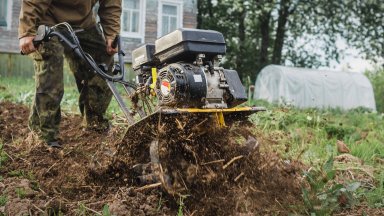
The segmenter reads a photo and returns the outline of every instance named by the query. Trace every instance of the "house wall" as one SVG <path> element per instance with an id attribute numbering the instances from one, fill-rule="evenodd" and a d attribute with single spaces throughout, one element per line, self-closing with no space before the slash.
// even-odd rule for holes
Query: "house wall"
<path id="1" fill-rule="evenodd" d="M 12 5 L 12 20 L 10 29 L 0 27 L 0 75 L 4 76 L 23 75 L 29 76 L 33 74 L 33 65 L 32 61 L 29 57 L 20 55 L 18 45 L 18 19 L 22 0 L 13 0 Z M 125 60 L 128 64 L 131 62 L 131 51 L 145 43 L 154 43 L 157 37 L 158 12 L 159 0 L 146 0 L 145 23 L 145 30 L 144 41 L 138 38 L 130 38 L 126 37 L 122 38 L 123 45 L 123 49 L 126 53 Z M 197 24 L 196 18 L 197 14 L 197 0 L 168 0 L 170 1 L 183 3 L 183 27 L 190 28 L 195 28 Z"/>

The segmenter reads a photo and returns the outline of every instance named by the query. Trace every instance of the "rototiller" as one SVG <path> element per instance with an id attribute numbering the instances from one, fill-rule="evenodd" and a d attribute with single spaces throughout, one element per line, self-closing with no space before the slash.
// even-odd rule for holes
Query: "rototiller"
<path id="1" fill-rule="evenodd" d="M 36 46 L 43 41 L 49 41 L 52 37 L 56 37 L 66 46 L 70 47 L 81 60 L 86 62 L 93 71 L 107 82 L 125 117 L 128 124 L 128 128 L 123 140 L 128 140 L 141 134 L 151 134 L 150 139 L 143 139 L 147 144 L 149 151 L 149 157 L 144 157 L 143 162 L 132 168 L 138 171 L 137 181 L 144 184 L 161 181 L 165 187 L 172 186 L 172 178 L 166 174 L 171 170 L 163 169 L 159 155 L 159 136 L 162 124 L 174 124 L 180 128 L 192 130 L 199 126 L 204 130 L 211 128 L 221 128 L 226 127 L 232 123 L 246 120 L 250 114 L 264 110 L 262 107 L 237 106 L 247 101 L 247 94 L 236 71 L 222 68 L 220 63 L 226 51 L 226 47 L 223 35 L 217 31 L 180 28 L 156 40 L 154 44 L 146 44 L 132 51 L 132 67 L 136 77 L 135 82 L 126 80 L 126 72 L 124 68 L 124 58 L 125 54 L 121 46 L 121 39 L 117 36 L 114 45 L 118 47 L 118 62 L 114 65 L 112 73 L 108 73 L 108 67 L 102 64 L 97 64 L 89 54 L 83 51 L 73 29 L 66 23 L 61 23 L 52 27 L 44 26 L 39 26 L 34 42 Z M 126 93 L 126 98 L 118 91 L 117 84 L 120 84 Z M 184 124 L 182 118 L 194 119 L 188 121 L 189 126 Z"/>

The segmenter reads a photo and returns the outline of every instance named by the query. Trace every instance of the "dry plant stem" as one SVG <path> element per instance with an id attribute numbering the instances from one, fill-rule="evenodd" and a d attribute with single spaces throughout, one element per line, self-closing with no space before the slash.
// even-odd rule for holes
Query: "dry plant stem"
<path id="1" fill-rule="evenodd" d="M 157 183 L 146 185 L 142 187 L 135 189 L 135 191 L 142 191 L 148 189 L 155 188 L 161 186 L 162 184 L 163 183 L 159 182 Z"/>
<path id="2" fill-rule="evenodd" d="M 225 169 L 230 165 L 237 160 L 238 160 L 244 157 L 243 155 L 239 155 L 241 156 L 237 156 L 233 158 L 227 163 L 221 168 Z"/>
<path id="3" fill-rule="evenodd" d="M 242 172 L 233 180 L 236 182 L 243 176 L 244 176 L 244 173 Z"/>
<path id="4" fill-rule="evenodd" d="M 345 168 L 338 168 L 335 170 L 340 171 L 345 171 L 354 170 L 358 170 L 362 171 L 372 178 L 374 178 L 374 176 L 369 172 L 363 168 L 357 167 L 349 167 Z"/>
<path id="5" fill-rule="evenodd" d="M 47 171 L 44 173 L 48 173 L 58 162 L 55 163 L 49 167 Z"/>
<path id="6" fill-rule="evenodd" d="M 211 164 L 223 162 L 226 161 L 224 159 L 220 159 L 218 160 L 213 161 L 202 163 L 201 166 L 202 166 Z"/>
<path id="7" fill-rule="evenodd" d="M 34 207 L 39 211 L 43 213 L 43 214 L 47 213 L 45 212 L 34 204 L 32 204 L 33 206 Z"/>
<path id="8" fill-rule="evenodd" d="M 94 205 L 102 203 L 106 203 L 114 201 L 114 199 L 110 199 L 108 200 L 103 200 L 95 202 L 87 203 L 85 204 L 90 205 Z"/>
<path id="9" fill-rule="evenodd" d="M 87 207 L 84 205 L 84 208 L 98 215 L 102 215 L 102 214 L 92 209 Z"/>
<path id="10" fill-rule="evenodd" d="M 45 203 L 44 207 L 46 207 L 50 204 L 52 200 L 56 198 L 57 197 L 53 197 Z"/>
<path id="11" fill-rule="evenodd" d="M 13 161 L 14 161 L 13 157 L 12 157 L 5 151 L 3 151 L 7 156 L 8 157 Z"/>

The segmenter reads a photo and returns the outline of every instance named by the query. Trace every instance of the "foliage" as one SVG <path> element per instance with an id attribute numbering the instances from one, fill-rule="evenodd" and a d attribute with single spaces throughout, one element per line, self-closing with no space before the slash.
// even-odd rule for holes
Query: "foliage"
<path id="1" fill-rule="evenodd" d="M 382 172 L 379 177 L 378 183 L 376 187 L 371 191 L 365 194 L 366 197 L 369 202 L 370 203 L 371 203 L 373 207 L 382 208 L 384 207 L 384 172 Z"/>
<path id="2" fill-rule="evenodd" d="M 26 193 L 25 189 L 21 188 L 15 188 L 15 191 L 18 197 L 21 199 L 25 198 L 26 194 Z"/>
<path id="3" fill-rule="evenodd" d="M 334 179 L 336 171 L 333 168 L 333 157 L 330 157 L 323 165 L 320 169 L 313 168 L 308 171 L 304 173 L 305 178 L 310 188 L 303 187 L 302 190 L 304 202 L 308 210 L 308 213 L 312 215 L 328 215 L 330 214 L 339 207 L 353 204 L 356 202 L 355 198 L 353 194 L 360 186 L 360 182 L 354 182 L 349 184 L 345 186 L 341 184 L 335 184 L 331 181 Z"/>
<path id="4" fill-rule="evenodd" d="M 87 215 L 87 211 L 86 206 L 82 203 L 80 203 L 77 210 L 76 215 L 82 216 L 86 216 Z"/>
<path id="5" fill-rule="evenodd" d="M 377 67 L 377 68 L 371 71 L 367 71 L 366 74 L 369 80 L 371 81 L 374 91 L 375 98 L 377 110 L 379 112 L 384 113 L 384 67 Z"/>
<path id="6" fill-rule="evenodd" d="M 377 60 L 384 55 L 384 40 L 382 36 L 384 32 L 383 21 L 384 7 L 379 0 L 362 1 L 300 0 L 274 0 L 270 1 L 260 0 L 198 0 L 198 28 L 216 30 L 224 33 L 227 45 L 227 53 L 224 64 L 225 67 L 237 69 L 244 81 L 248 75 L 254 81 L 260 69 L 269 64 L 285 64 L 306 67 L 317 67 L 329 64 L 330 60 L 339 60 L 343 55 L 343 50 L 337 47 L 336 41 L 340 40 L 355 48 L 368 59 Z"/>
<path id="7" fill-rule="evenodd" d="M 383 183 L 384 179 L 382 162 L 384 159 L 384 128 L 383 115 L 358 109 L 352 110 L 348 112 L 335 109 L 326 110 L 308 109 L 302 110 L 287 106 L 281 107 L 275 107 L 267 104 L 268 110 L 251 116 L 251 120 L 256 124 L 258 129 L 262 135 L 261 142 L 268 142 L 263 145 L 279 153 L 286 160 L 299 160 L 312 167 L 305 175 L 308 182 L 314 185 L 302 191 L 303 198 L 306 199 L 306 206 L 309 212 L 321 213 L 317 206 L 323 206 L 325 211 L 329 213 L 340 207 L 335 199 L 340 196 L 344 197 L 348 201 L 346 207 L 352 204 L 358 200 L 368 202 L 369 206 L 383 207 L 384 187 Z M 373 175 L 377 182 L 373 188 L 360 187 L 356 193 L 351 189 L 360 183 L 352 183 L 340 185 L 333 179 L 334 168 L 329 158 L 334 152 L 337 152 L 336 140 L 342 140 L 351 150 L 350 154 L 361 159 L 366 167 L 378 171 Z M 270 145 L 267 140 L 279 143 L 279 145 Z M 329 176 L 326 178 L 321 178 L 325 176 Z"/>
<path id="8" fill-rule="evenodd" d="M 184 203 L 184 199 L 187 197 L 183 196 L 180 196 L 179 199 L 179 203 L 178 201 L 179 206 L 177 214 L 177 216 L 183 216 L 184 214 L 183 215 Z"/>
<path id="9" fill-rule="evenodd" d="M 32 103 L 34 92 L 34 81 L 32 78 L 14 77 L 0 77 L 0 101 L 9 101 L 22 104 L 29 105 Z M 64 77 L 66 81 L 64 82 L 65 86 L 65 90 L 63 98 L 61 102 L 61 107 L 63 111 L 67 112 L 79 112 L 78 105 L 78 100 L 79 94 L 74 80 L 65 73 Z M 116 101 L 113 99 L 108 109 L 109 117 L 114 114 L 120 114 L 121 111 Z"/>
<path id="10" fill-rule="evenodd" d="M 9 172 L 8 171 L 8 175 L 11 177 L 20 177 L 25 176 L 25 174 L 24 170 L 13 170 Z"/>
<path id="11" fill-rule="evenodd" d="M 324 128 L 329 138 L 330 137 L 334 137 L 338 139 L 339 140 L 343 140 L 345 136 L 352 134 L 355 130 L 353 127 L 351 127 L 340 125 L 336 125 L 330 124 L 332 125 L 326 125 Z"/>
<path id="12" fill-rule="evenodd" d="M 8 199 L 6 195 L 1 195 L 0 198 L 0 206 L 5 206 L 6 202 L 7 204 Z"/>
<path id="13" fill-rule="evenodd" d="M 112 216 L 110 212 L 109 207 L 107 204 L 105 204 L 102 211 L 102 215 L 105 216 Z"/>
<path id="14" fill-rule="evenodd" d="M 3 148 L 3 144 L 0 142 L 0 169 L 4 163 L 8 160 L 8 157 L 6 153 Z"/>

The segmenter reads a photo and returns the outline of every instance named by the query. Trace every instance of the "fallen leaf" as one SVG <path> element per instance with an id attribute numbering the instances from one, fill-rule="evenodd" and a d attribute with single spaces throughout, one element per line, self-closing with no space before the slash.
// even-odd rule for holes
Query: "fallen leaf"
<path id="1" fill-rule="evenodd" d="M 346 144 L 342 141 L 338 140 L 337 143 L 337 148 L 339 153 L 349 153 L 350 151 Z"/>

